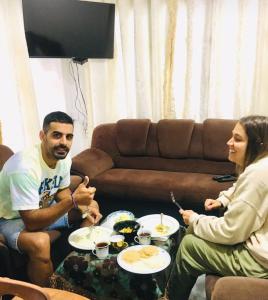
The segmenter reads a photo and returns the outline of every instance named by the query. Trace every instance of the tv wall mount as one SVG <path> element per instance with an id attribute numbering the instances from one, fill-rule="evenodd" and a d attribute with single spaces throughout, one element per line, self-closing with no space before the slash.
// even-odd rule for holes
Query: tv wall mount
<path id="1" fill-rule="evenodd" d="M 82 65 L 88 61 L 88 58 L 73 57 L 72 60 L 74 63 L 77 63 Z"/>

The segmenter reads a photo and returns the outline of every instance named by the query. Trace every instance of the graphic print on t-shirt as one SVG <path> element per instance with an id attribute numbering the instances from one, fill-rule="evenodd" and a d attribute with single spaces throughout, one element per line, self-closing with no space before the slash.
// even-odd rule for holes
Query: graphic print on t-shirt
<path id="1" fill-rule="evenodd" d="M 39 208 L 44 208 L 49 207 L 54 200 L 54 196 L 58 190 L 63 179 L 63 177 L 61 176 L 56 175 L 52 178 L 45 178 L 41 183 L 39 189 L 40 200 L 39 203 Z"/>

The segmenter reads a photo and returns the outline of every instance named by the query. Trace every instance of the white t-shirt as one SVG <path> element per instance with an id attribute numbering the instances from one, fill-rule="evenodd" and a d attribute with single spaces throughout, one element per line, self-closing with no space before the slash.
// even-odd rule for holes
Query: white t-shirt
<path id="1" fill-rule="evenodd" d="M 18 210 L 28 210 L 41 208 L 50 206 L 54 199 L 54 197 L 58 190 L 68 187 L 70 184 L 70 175 L 71 159 L 69 155 L 64 159 L 58 161 L 54 169 L 48 167 L 42 157 L 41 150 L 41 145 L 39 144 L 24 151 L 18 152 L 8 159 L 0 173 L 0 218 L 11 219 L 19 217 Z"/>

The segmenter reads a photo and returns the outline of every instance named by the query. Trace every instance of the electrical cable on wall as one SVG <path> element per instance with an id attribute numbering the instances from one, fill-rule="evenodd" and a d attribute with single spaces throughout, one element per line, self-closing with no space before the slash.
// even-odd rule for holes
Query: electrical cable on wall
<path id="1" fill-rule="evenodd" d="M 78 113 L 78 120 L 82 125 L 83 130 L 86 135 L 88 128 L 88 114 L 87 107 L 84 95 L 80 84 L 80 80 L 77 62 L 75 62 L 72 60 L 70 60 L 69 64 L 71 77 L 73 78 L 75 85 L 76 92 L 74 104 L 76 109 Z M 74 62 L 76 67 L 74 70 L 73 63 Z M 80 95 L 82 97 L 79 97 L 79 93 Z"/>

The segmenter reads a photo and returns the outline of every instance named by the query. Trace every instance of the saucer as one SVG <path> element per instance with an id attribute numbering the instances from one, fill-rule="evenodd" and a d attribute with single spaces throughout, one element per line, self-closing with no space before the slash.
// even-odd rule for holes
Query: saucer
<path id="1" fill-rule="evenodd" d="M 122 246 L 118 247 L 114 246 L 111 246 L 111 249 L 118 253 L 127 248 L 128 247 L 128 243 L 127 242 L 123 242 Z"/>

